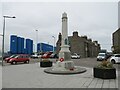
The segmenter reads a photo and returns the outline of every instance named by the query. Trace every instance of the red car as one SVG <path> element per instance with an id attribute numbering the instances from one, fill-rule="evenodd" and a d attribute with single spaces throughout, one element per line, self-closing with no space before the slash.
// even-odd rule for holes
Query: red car
<path id="1" fill-rule="evenodd" d="M 12 58 L 7 62 L 9 63 L 14 64 L 18 64 L 16 63 L 19 62 L 29 63 L 30 60 L 28 55 L 24 54 L 19 54 L 21 55 L 18 55 Z"/>
<path id="2" fill-rule="evenodd" d="M 50 58 L 50 55 L 54 52 L 47 52 L 40 57 L 42 58 Z"/>

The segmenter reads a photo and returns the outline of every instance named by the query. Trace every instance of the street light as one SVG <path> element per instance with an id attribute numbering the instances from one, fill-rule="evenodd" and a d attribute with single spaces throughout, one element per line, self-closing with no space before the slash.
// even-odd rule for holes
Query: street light
<path id="1" fill-rule="evenodd" d="M 12 16 L 3 16 L 4 19 L 3 24 L 3 32 L 2 37 L 3 35 L 2 44 L 2 66 L 3 66 L 4 54 L 4 43 L 5 31 L 5 18 L 17 18 L 15 16 L 11 17 Z"/>
<path id="2" fill-rule="evenodd" d="M 38 37 L 38 30 L 36 30 L 36 52 L 37 54 L 37 49 Z"/>
<path id="3" fill-rule="evenodd" d="M 54 40 L 53 51 L 54 53 L 55 49 L 54 51 L 55 43 L 55 36 L 52 36 L 52 37 Z"/>
<path id="4" fill-rule="evenodd" d="M 33 49 L 35 53 L 35 44 L 33 42 Z"/>

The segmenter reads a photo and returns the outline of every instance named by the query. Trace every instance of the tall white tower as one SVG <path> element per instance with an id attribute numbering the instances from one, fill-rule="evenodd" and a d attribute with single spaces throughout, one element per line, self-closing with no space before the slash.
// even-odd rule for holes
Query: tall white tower
<path id="1" fill-rule="evenodd" d="M 66 61 L 72 60 L 71 59 L 71 54 L 69 48 L 68 34 L 68 26 L 67 22 L 68 18 L 67 19 L 67 14 L 64 12 L 62 15 L 62 42 L 61 49 L 59 53 L 59 59 L 61 59 L 61 58 L 65 60 Z"/>

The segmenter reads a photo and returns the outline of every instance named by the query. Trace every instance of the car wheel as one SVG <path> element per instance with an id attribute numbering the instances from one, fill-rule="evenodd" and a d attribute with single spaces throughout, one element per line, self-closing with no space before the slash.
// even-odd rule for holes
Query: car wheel
<path id="1" fill-rule="evenodd" d="M 11 62 L 11 64 L 18 64 L 16 63 L 18 62 L 15 61 Z"/>
<path id="2" fill-rule="evenodd" d="M 23 63 L 29 63 L 29 60 L 28 60 Z"/>
<path id="3" fill-rule="evenodd" d="M 29 63 L 29 60 L 27 60 L 26 63 Z"/>
<path id="4" fill-rule="evenodd" d="M 112 63 L 115 64 L 115 60 L 111 60 Z"/>

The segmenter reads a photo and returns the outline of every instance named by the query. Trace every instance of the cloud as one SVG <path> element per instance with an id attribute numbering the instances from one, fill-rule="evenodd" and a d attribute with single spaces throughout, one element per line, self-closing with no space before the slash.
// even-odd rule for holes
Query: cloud
<path id="1" fill-rule="evenodd" d="M 68 35 L 72 35 L 72 32 L 77 30 L 79 33 L 79 35 L 86 35 L 94 40 L 98 40 L 103 47 L 108 49 L 109 49 L 111 45 L 105 46 L 102 44 L 109 43 L 107 44 L 111 43 L 111 34 L 117 29 L 118 15 L 117 11 L 118 7 L 117 6 L 117 2 L 71 2 L 73 3 L 67 2 L 62 2 L 64 3 L 57 2 L 59 3 L 51 2 L 35 2 L 29 3 L 31 2 L 26 2 L 20 3 L 14 2 L 8 3 L 10 2 L 4 2 L 3 5 L 3 15 L 8 15 L 12 16 L 14 15 L 17 17 L 14 19 L 7 19 L 6 22 L 6 29 L 5 46 L 6 50 L 9 50 L 9 38 L 11 34 L 15 34 L 19 36 L 22 36 L 26 38 L 30 38 L 34 40 L 34 44 L 36 41 L 36 34 L 35 29 L 39 30 L 38 35 L 39 33 L 38 40 L 40 42 L 48 42 L 51 44 L 53 44 L 53 40 L 52 36 L 55 36 L 57 41 L 57 36 L 60 31 L 61 33 L 62 26 L 61 17 L 63 12 L 67 12 L 68 16 Z M 109 42 L 104 42 L 107 41 Z"/>

